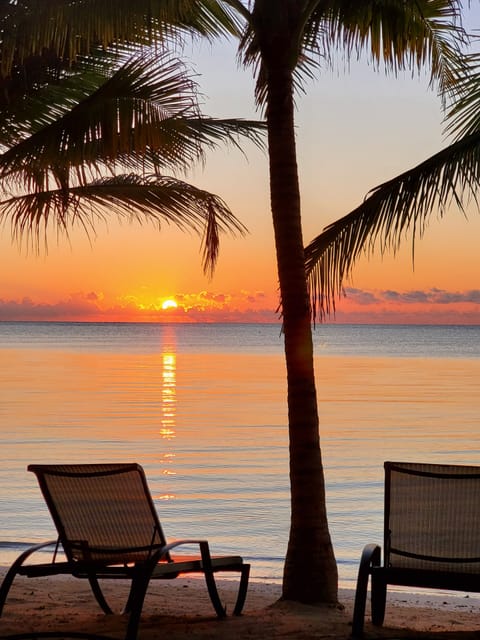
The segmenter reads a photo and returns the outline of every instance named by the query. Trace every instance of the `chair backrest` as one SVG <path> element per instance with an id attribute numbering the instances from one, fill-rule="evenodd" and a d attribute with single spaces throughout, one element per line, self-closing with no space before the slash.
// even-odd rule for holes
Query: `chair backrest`
<path id="1" fill-rule="evenodd" d="M 75 562 L 94 562 L 102 564 L 119 564 L 144 561 L 157 549 L 165 544 L 165 540 L 142 467 L 136 464 L 29 465 L 28 470 L 36 474 L 40 487 L 56 526 L 60 541 L 69 560 Z"/>
<path id="2" fill-rule="evenodd" d="M 385 566 L 413 569 L 421 569 L 468 573 L 480 573 L 480 467 L 455 465 L 391 462 L 385 462 L 385 525 L 384 534 Z"/>

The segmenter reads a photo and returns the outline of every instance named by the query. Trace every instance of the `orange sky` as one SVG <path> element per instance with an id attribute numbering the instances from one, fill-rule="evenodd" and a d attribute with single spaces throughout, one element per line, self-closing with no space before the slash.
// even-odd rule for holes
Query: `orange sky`
<path id="1" fill-rule="evenodd" d="M 12 244 L 8 224 L 0 228 L 0 320 L 151 321 L 207 321 L 276 322 L 277 283 L 269 203 L 267 159 L 263 153 L 247 144 L 245 158 L 239 151 L 224 148 L 208 155 L 205 167 L 194 169 L 188 180 L 221 196 L 250 231 L 246 238 L 223 238 L 217 270 L 210 281 L 201 270 L 200 239 L 167 226 L 159 232 L 147 224 L 143 227 L 112 221 L 108 228 L 97 227 L 97 236 L 89 241 L 82 232 L 74 229 L 69 240 L 50 238 L 48 254 L 37 255 Z M 356 207 L 369 189 L 419 162 L 444 147 L 440 104 L 434 92 L 426 90 L 426 79 L 388 78 L 360 63 L 353 63 L 349 73 L 324 72 L 298 101 L 298 147 L 305 243 L 326 225 Z M 472 206 L 468 221 L 454 208 L 439 222 L 434 215 L 425 238 L 417 243 L 414 271 L 411 258 L 411 239 L 407 240 L 399 256 L 360 262 L 348 284 L 347 297 L 338 302 L 336 322 L 377 322 L 480 323 L 480 261 L 479 256 L 480 216 Z M 206 44 L 193 55 L 205 101 L 204 112 L 215 117 L 258 117 L 253 105 L 253 84 L 250 72 L 238 70 L 233 46 L 214 42 L 211 50 Z M 169 298 L 177 300 L 178 309 L 161 310 L 162 303 Z"/>

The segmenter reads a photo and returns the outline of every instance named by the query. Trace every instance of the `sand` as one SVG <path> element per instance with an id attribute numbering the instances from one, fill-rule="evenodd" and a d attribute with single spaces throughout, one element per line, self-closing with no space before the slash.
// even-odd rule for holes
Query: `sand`
<path id="1" fill-rule="evenodd" d="M 239 639 L 258 640 L 277 639 L 291 640 L 324 639 L 343 640 L 350 637 L 353 591 L 341 589 L 339 593 L 340 606 L 318 607 L 279 602 L 280 585 L 251 582 L 243 615 L 219 620 L 214 616 L 202 578 L 183 578 L 168 582 L 155 581 L 150 587 L 144 607 L 139 633 L 139 640 L 163 638 L 170 640 L 235 640 Z M 63 576 L 31 579 L 17 577 L 9 594 L 0 623 L 0 637 L 15 634 L 38 632 L 59 632 L 61 637 L 70 638 L 77 632 L 122 640 L 125 630 L 125 617 L 119 614 L 106 616 L 100 611 L 85 581 Z M 423 638 L 459 640 L 480 640 L 480 598 L 466 595 L 439 594 L 435 596 L 389 592 L 385 622 L 383 628 L 373 627 L 367 619 L 364 638 Z M 127 591 L 127 584 L 119 581 L 105 585 L 113 609 L 120 611 Z M 229 580 L 220 582 L 222 598 L 231 611 L 235 593 L 235 583 Z"/>

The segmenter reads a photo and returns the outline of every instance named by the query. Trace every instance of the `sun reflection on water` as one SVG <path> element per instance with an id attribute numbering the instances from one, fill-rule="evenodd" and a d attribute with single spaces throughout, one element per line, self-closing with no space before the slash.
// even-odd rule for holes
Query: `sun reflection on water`
<path id="1" fill-rule="evenodd" d="M 174 439 L 176 436 L 175 426 L 176 428 L 176 354 L 171 352 L 165 352 L 162 357 L 162 388 L 161 392 L 162 404 L 162 413 L 160 434 L 163 439 Z"/>
<path id="2" fill-rule="evenodd" d="M 165 441 L 173 443 L 176 437 L 176 357 L 174 340 L 171 335 L 162 355 L 161 388 L 161 415 L 159 435 Z M 170 451 L 163 454 L 162 461 L 165 466 L 162 470 L 162 475 L 166 478 L 177 475 L 172 467 L 175 457 L 175 453 Z M 161 500 L 170 500 L 176 498 L 173 493 L 165 492 L 157 498 Z"/>

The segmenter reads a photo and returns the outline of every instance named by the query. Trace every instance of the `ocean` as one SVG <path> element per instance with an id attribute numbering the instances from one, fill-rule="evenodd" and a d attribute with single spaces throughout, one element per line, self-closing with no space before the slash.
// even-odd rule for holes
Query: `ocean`
<path id="1" fill-rule="evenodd" d="M 0 565 L 9 565 L 24 547 L 56 536 L 34 476 L 26 471 L 28 463 L 134 461 L 143 464 L 167 538 L 208 538 L 215 553 L 238 553 L 252 563 L 252 579 L 281 582 L 289 525 L 289 497 L 286 386 L 282 336 L 279 325 L 236 324 L 22 323 L 0 322 L 0 435 L 2 458 L 0 473 Z M 479 411 L 480 407 L 480 326 L 330 325 L 317 325 L 314 336 L 322 452 L 326 478 L 329 521 L 341 586 L 353 588 L 362 547 L 369 542 L 382 543 L 383 493 L 383 461 L 391 459 L 480 465 Z"/>

